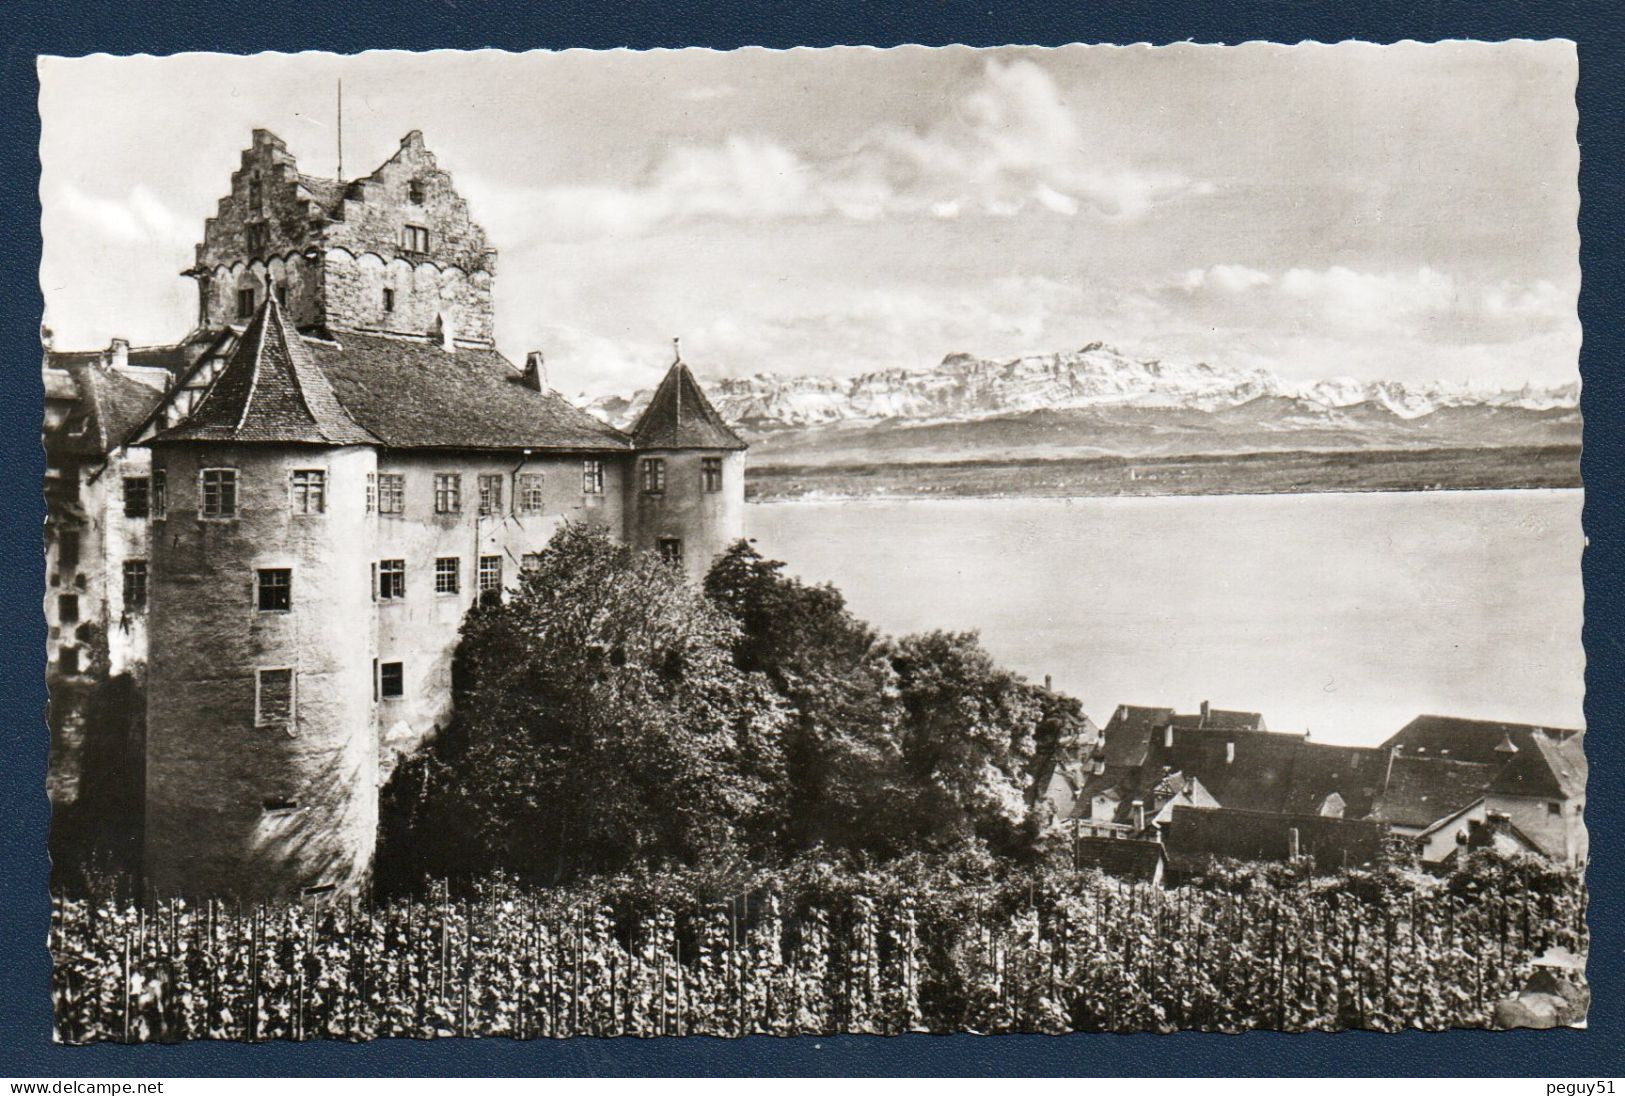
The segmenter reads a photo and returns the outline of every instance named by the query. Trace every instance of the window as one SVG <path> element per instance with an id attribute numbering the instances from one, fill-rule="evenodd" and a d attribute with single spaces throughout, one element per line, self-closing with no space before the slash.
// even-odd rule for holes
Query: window
<path id="1" fill-rule="evenodd" d="M 65 570 L 70 570 L 76 567 L 79 560 L 80 536 L 77 531 L 64 531 L 59 534 L 58 541 L 58 565 Z"/>
<path id="2" fill-rule="evenodd" d="M 79 670 L 79 652 L 77 648 L 72 646 L 64 646 L 59 649 L 58 664 L 60 672 L 64 674 L 77 674 Z"/>
<path id="3" fill-rule="evenodd" d="M 402 250 L 411 253 L 426 253 L 429 249 L 429 233 L 426 227 L 408 224 L 403 226 L 402 233 Z"/>
<path id="4" fill-rule="evenodd" d="M 251 255 L 262 255 L 268 246 L 268 225 L 264 222 L 252 222 L 245 225 L 245 231 L 247 248 Z"/>
<path id="5" fill-rule="evenodd" d="M 291 726 L 294 716 L 294 695 L 293 672 L 289 667 L 257 670 L 256 693 L 256 726 Z"/>
<path id="6" fill-rule="evenodd" d="M 262 800 L 262 807 L 267 813 L 278 814 L 287 814 L 298 810 L 300 805 L 297 800 L 284 796 L 271 796 Z"/>
<path id="7" fill-rule="evenodd" d="M 395 600 L 405 598 L 405 560 L 382 560 L 378 565 L 378 596 L 380 600 Z"/>
<path id="8" fill-rule="evenodd" d="M 723 462 L 721 458 L 706 457 L 701 460 L 702 485 L 704 491 L 713 493 L 722 491 Z"/>
<path id="9" fill-rule="evenodd" d="M 602 462 L 598 460 L 588 459 L 583 462 L 583 493 L 588 494 L 602 494 L 604 490 L 604 478 Z"/>
<path id="10" fill-rule="evenodd" d="M 276 288 L 276 296 L 279 307 L 285 310 L 288 304 L 288 288 L 286 283 L 279 283 Z"/>
<path id="11" fill-rule="evenodd" d="M 542 473 L 524 473 L 517 476 L 516 491 L 519 510 L 523 513 L 539 513 L 545 509 L 545 480 Z"/>
<path id="12" fill-rule="evenodd" d="M 538 552 L 531 552 L 529 553 L 524 553 L 521 559 L 521 565 L 522 571 L 529 573 L 534 572 L 540 569 L 542 562 L 542 554 Z"/>
<path id="13" fill-rule="evenodd" d="M 424 204 L 425 193 L 425 189 L 421 180 L 417 179 L 412 179 L 408 185 L 408 199 L 411 204 L 420 205 Z"/>
<path id="14" fill-rule="evenodd" d="M 393 312 L 395 308 L 395 289 L 386 287 L 382 291 L 382 296 L 383 310 L 386 312 Z"/>
<path id="15" fill-rule="evenodd" d="M 291 569 L 285 568 L 258 569 L 256 573 L 257 595 L 257 607 L 259 612 L 286 612 L 291 610 Z"/>
<path id="16" fill-rule="evenodd" d="M 59 623 L 65 626 L 72 625 L 79 621 L 79 603 L 78 596 L 74 594 L 65 594 L 58 597 L 58 617 Z"/>
<path id="17" fill-rule="evenodd" d="M 123 603 L 126 611 L 144 609 L 147 603 L 148 567 L 146 560 L 128 560 L 123 563 Z"/>
<path id="18" fill-rule="evenodd" d="M 682 564 L 682 540 L 674 537 L 662 537 L 657 539 L 657 551 L 661 559 L 674 564 Z"/>
<path id="19" fill-rule="evenodd" d="M 461 495 L 460 490 L 461 478 L 459 473 L 441 473 L 434 476 L 434 507 L 436 513 L 458 513 L 461 507 Z"/>
<path id="20" fill-rule="evenodd" d="M 378 509 L 381 514 L 404 514 L 404 476 L 399 473 L 377 473 Z"/>
<path id="21" fill-rule="evenodd" d="M 370 514 L 377 509 L 377 478 L 376 473 L 367 473 L 365 487 L 365 511 Z"/>
<path id="22" fill-rule="evenodd" d="M 148 477 L 126 476 L 122 483 L 124 513 L 126 517 L 137 518 L 149 517 L 150 481 Z"/>
<path id="23" fill-rule="evenodd" d="M 480 556 L 478 567 L 478 590 L 482 593 L 501 590 L 502 584 L 502 561 L 501 556 Z"/>
<path id="24" fill-rule="evenodd" d="M 252 211 L 256 212 L 260 211 L 263 205 L 263 188 L 260 176 L 256 174 L 250 176 L 249 185 L 249 204 Z"/>
<path id="25" fill-rule="evenodd" d="M 205 469 L 200 473 L 201 485 L 201 503 L 200 516 L 205 518 L 224 519 L 235 518 L 237 511 L 237 471 L 233 469 Z"/>
<path id="26" fill-rule="evenodd" d="M 253 315 L 255 303 L 255 290 L 251 287 L 244 287 L 237 290 L 237 314 L 239 319 L 248 319 Z"/>
<path id="27" fill-rule="evenodd" d="M 159 469 L 154 471 L 151 480 L 151 491 L 150 506 L 151 516 L 156 519 L 166 518 L 167 513 L 167 478 L 165 470 Z"/>
<path id="28" fill-rule="evenodd" d="M 435 593 L 440 594 L 457 594 L 460 590 L 460 559 L 456 557 L 442 557 L 435 560 Z"/>
<path id="29" fill-rule="evenodd" d="M 291 503 L 293 513 L 301 515 L 319 514 L 325 512 L 325 472 L 321 470 L 293 470 L 291 474 Z"/>
<path id="30" fill-rule="evenodd" d="M 404 693 L 404 681 L 403 662 L 386 662 L 379 664 L 379 695 L 386 699 L 403 697 Z"/>
<path id="31" fill-rule="evenodd" d="M 1548 814 L 1555 816 L 1562 814 L 1562 806 L 1560 802 L 1550 801 L 1547 805 Z"/>
<path id="32" fill-rule="evenodd" d="M 646 458 L 642 462 L 643 488 L 644 494 L 659 494 L 665 491 L 665 461 L 661 458 Z"/>
<path id="33" fill-rule="evenodd" d="M 499 474 L 482 474 L 478 476 L 479 513 L 486 516 L 500 514 L 502 510 L 503 477 Z"/>

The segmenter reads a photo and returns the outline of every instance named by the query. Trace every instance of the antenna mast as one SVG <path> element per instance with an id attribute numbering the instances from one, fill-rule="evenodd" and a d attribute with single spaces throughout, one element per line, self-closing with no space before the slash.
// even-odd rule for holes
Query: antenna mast
<path id="1" fill-rule="evenodd" d="M 342 151 L 342 77 L 337 80 L 337 123 L 336 127 L 337 139 L 337 178 L 340 183 L 344 182 Z"/>

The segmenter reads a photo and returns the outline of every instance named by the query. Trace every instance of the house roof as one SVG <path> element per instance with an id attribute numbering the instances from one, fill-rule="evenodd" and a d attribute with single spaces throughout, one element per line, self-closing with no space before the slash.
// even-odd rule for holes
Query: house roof
<path id="1" fill-rule="evenodd" d="M 427 339 L 344 332 L 329 340 L 298 336 L 271 296 L 262 306 L 198 408 L 188 420 L 157 435 L 155 440 L 258 441 L 380 445 L 397 448 L 442 449 L 542 449 L 601 452 L 629 449 L 628 437 L 559 397 L 519 383 L 522 374 L 494 349 L 460 347 L 450 351 Z"/>
<path id="2" fill-rule="evenodd" d="M 1075 857 L 1079 868 L 1095 868 L 1107 874 L 1147 882 L 1155 881 L 1157 868 L 1165 855 L 1163 847 L 1159 841 L 1130 838 L 1089 835 L 1075 838 Z"/>
<path id="3" fill-rule="evenodd" d="M 1543 736 L 1532 737 L 1530 748 L 1520 750 L 1501 769 L 1489 789 L 1497 794 L 1556 799 L 1576 798 L 1584 793 L 1588 769 L 1583 747 L 1583 736 L 1576 735 L 1556 743 Z"/>
<path id="4" fill-rule="evenodd" d="M 1297 831 L 1300 854 L 1312 856 L 1321 871 L 1370 862 L 1380 854 L 1386 833 L 1385 827 L 1374 821 L 1223 808 L 1214 810 L 1176 805 L 1164 836 L 1170 865 L 1186 871 L 1195 870 L 1212 857 L 1251 860 L 1283 860 L 1290 855 L 1293 829 Z"/>
<path id="5" fill-rule="evenodd" d="M 1521 752 L 1531 747 L 1536 736 L 1559 741 L 1578 735 L 1579 730 L 1425 714 L 1414 719 L 1384 743 L 1385 747 L 1399 747 L 1402 753 L 1408 755 L 1444 757 L 1453 760 L 1500 765 L 1507 757 L 1496 749 L 1507 739 Z"/>
<path id="6" fill-rule="evenodd" d="M 1199 713 L 1172 715 L 1171 721 L 1177 729 L 1186 729 L 1261 731 L 1266 730 L 1262 713 L 1216 709 L 1210 708 L 1205 715 Z"/>
<path id="7" fill-rule="evenodd" d="M 1156 729 L 1167 724 L 1174 714 L 1172 709 L 1126 705 L 1121 705 L 1114 711 L 1103 732 L 1103 747 L 1107 768 L 1127 766 L 1136 767 L 1145 762 L 1152 736 Z"/>
<path id="8" fill-rule="evenodd" d="M 278 306 L 275 297 L 269 293 L 214 383 L 187 421 L 157 435 L 160 440 L 300 443 L 338 445 L 375 444 L 380 439 L 357 423 L 341 404 L 323 371 L 318 368 L 304 340 Z"/>
<path id="9" fill-rule="evenodd" d="M 86 457 L 100 456 L 123 444 L 164 396 L 164 392 L 96 362 L 90 363 L 72 360 L 64 371 L 70 379 L 77 405 L 60 426 L 47 437 L 46 442 L 55 451 Z"/>
<path id="10" fill-rule="evenodd" d="M 1384 782 L 1388 759 L 1385 751 L 1375 748 L 1355 747 L 1300 740 L 1283 805 L 1285 810 L 1294 813 L 1318 813 L 1328 797 L 1335 792 L 1343 800 L 1345 817 L 1359 818 L 1367 815 Z"/>
<path id="11" fill-rule="evenodd" d="M 720 449 L 741 450 L 748 447 L 732 430 L 710 403 L 685 363 L 679 359 L 673 363 L 631 431 L 634 443 L 638 449 Z"/>
<path id="12" fill-rule="evenodd" d="M 1413 827 L 1426 827 L 1441 818 L 1454 814 L 1482 797 L 1495 778 L 1499 766 L 1437 757 L 1397 755 L 1392 759 L 1386 784 L 1373 804 L 1372 817 L 1387 823 Z"/>

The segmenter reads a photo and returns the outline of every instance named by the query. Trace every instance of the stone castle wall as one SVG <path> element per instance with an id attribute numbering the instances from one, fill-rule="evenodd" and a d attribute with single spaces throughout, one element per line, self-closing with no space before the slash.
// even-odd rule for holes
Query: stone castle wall
<path id="1" fill-rule="evenodd" d="M 375 462 L 373 450 L 159 444 L 154 461 L 167 472 L 171 505 L 153 547 L 152 651 L 148 683 L 146 882 L 149 893 L 283 898 L 313 889 L 353 893 L 364 886 L 376 839 L 378 746 L 374 737 L 371 668 L 374 624 L 367 579 L 367 527 L 362 505 L 333 505 L 336 499 L 360 499 Z M 295 720 L 288 727 L 256 725 L 256 670 L 293 669 Z M 230 521 L 200 519 L 199 471 L 208 467 L 238 468 L 239 515 Z M 296 468 L 326 469 L 330 504 L 323 514 L 294 515 L 289 505 L 289 473 Z M 257 610 L 256 568 L 291 568 L 293 608 L 284 614 Z"/>
<path id="2" fill-rule="evenodd" d="M 702 582 L 713 561 L 743 534 L 744 478 L 744 451 L 676 450 L 647 450 L 638 452 L 626 482 L 627 507 L 631 520 L 627 538 L 634 548 L 653 551 L 664 537 L 675 537 L 682 541 L 684 570 L 695 583 Z M 641 463 L 645 457 L 665 460 L 665 491 L 657 495 L 644 492 Z M 702 459 L 722 458 L 722 490 L 708 493 L 702 483 Z"/>

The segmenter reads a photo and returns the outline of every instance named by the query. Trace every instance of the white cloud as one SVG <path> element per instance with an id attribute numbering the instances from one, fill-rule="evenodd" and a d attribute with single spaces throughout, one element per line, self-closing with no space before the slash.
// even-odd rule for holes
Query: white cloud
<path id="1" fill-rule="evenodd" d="M 1117 162 L 1089 140 L 1050 74 L 1034 62 L 989 60 L 979 86 L 963 98 L 953 112 L 925 130 L 886 125 L 867 132 L 846 154 L 826 159 L 811 159 L 780 141 L 760 134 L 736 134 L 717 144 L 674 146 L 633 184 L 557 187 L 512 197 L 526 208 L 526 221 L 571 238 L 636 234 L 662 225 L 702 219 L 767 220 L 835 215 L 864 220 L 886 215 L 953 217 L 971 213 L 1005 217 L 1037 207 L 1065 217 L 1087 210 L 1106 219 L 1139 219 L 1160 203 L 1180 195 L 1210 193 L 1212 188 L 1175 172 L 1139 170 Z M 711 94 L 707 89 L 693 89 L 685 95 Z"/>
<path id="2" fill-rule="evenodd" d="M 172 246 L 177 242 L 191 242 L 199 227 L 173 213 L 145 184 L 136 184 L 122 200 L 88 193 L 72 182 L 66 182 L 56 188 L 52 205 L 70 218 L 100 235 L 129 243 L 146 243 Z"/>

